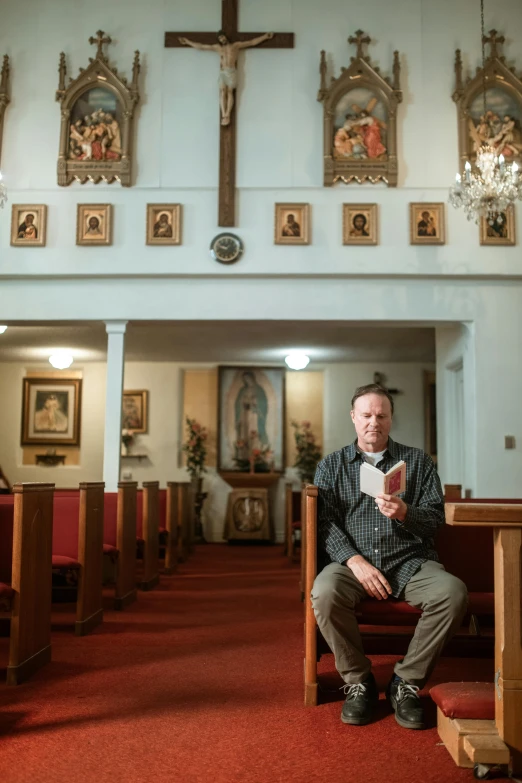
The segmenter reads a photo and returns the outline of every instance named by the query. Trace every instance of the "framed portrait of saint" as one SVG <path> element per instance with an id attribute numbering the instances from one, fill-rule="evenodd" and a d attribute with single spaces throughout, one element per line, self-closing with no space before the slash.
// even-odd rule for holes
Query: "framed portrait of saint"
<path id="1" fill-rule="evenodd" d="M 343 245 L 374 245 L 378 244 L 378 219 L 377 204 L 343 204 Z"/>
<path id="2" fill-rule="evenodd" d="M 219 372 L 218 433 L 218 467 L 219 471 L 236 472 L 283 472 L 285 468 L 285 369 L 278 367 L 236 367 L 220 366 Z"/>
<path id="3" fill-rule="evenodd" d="M 147 204 L 147 235 L 146 239 L 147 245 L 177 245 L 181 244 L 181 204 Z"/>
<path id="4" fill-rule="evenodd" d="M 23 389 L 21 445 L 64 445 L 79 446 L 80 442 L 81 395 L 82 379 L 59 379 L 51 378 L 41 379 L 32 377 L 23 379 Z"/>
<path id="5" fill-rule="evenodd" d="M 90 245 L 112 245 L 112 206 L 109 204 L 78 204 L 77 209 L 77 245 L 89 246 Z"/>
<path id="6" fill-rule="evenodd" d="M 123 392 L 122 411 L 122 429 L 135 433 L 146 433 L 148 430 L 148 390 L 126 390 Z"/>
<path id="7" fill-rule="evenodd" d="M 410 244 L 435 244 L 440 245 L 445 243 L 445 220 L 444 203 L 410 203 Z"/>
<path id="8" fill-rule="evenodd" d="M 516 244 L 515 223 L 515 218 L 514 207 L 510 206 L 505 212 L 497 212 L 487 217 L 480 217 L 480 245 L 497 245 L 512 246 Z"/>
<path id="9" fill-rule="evenodd" d="M 46 232 L 47 210 L 46 205 L 22 205 L 14 204 L 12 208 L 11 233 L 11 245 L 14 246 L 26 247 L 45 246 L 46 242 Z"/>
<path id="10" fill-rule="evenodd" d="M 274 240 L 275 244 L 310 244 L 310 205 L 306 203 L 297 203 L 293 204 L 285 203 L 279 203 L 275 205 L 275 233 Z"/>

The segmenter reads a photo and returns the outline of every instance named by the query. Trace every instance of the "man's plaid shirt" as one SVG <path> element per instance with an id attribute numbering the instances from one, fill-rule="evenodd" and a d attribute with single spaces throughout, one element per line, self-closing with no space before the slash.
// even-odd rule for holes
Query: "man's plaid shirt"
<path id="1" fill-rule="evenodd" d="M 314 481 L 318 488 L 318 526 L 319 568 L 330 562 L 344 563 L 353 556 L 359 554 L 381 571 L 390 584 L 394 596 L 399 597 L 406 584 L 426 560 L 439 560 L 433 543 L 436 530 L 445 522 L 443 491 L 433 461 L 420 449 L 402 445 L 389 438 L 386 451 L 377 467 L 385 473 L 401 459 L 406 463 L 406 491 L 400 496 L 409 507 L 404 522 L 387 518 L 378 510 L 374 498 L 360 492 L 360 467 L 364 457 L 356 448 L 357 441 L 327 456 L 318 465 Z"/>

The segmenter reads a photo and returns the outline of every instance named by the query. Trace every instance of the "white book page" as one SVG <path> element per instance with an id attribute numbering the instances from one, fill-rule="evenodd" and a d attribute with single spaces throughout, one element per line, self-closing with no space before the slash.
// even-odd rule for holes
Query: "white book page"
<path id="1" fill-rule="evenodd" d="M 383 493 L 384 491 L 385 476 L 383 472 L 368 463 L 362 462 L 360 470 L 360 491 L 373 497 Z"/>

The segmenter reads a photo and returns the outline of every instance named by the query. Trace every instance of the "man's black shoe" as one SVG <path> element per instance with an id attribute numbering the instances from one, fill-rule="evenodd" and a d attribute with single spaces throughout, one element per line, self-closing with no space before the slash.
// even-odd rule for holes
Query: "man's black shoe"
<path id="1" fill-rule="evenodd" d="M 377 688 L 373 674 L 370 674 L 364 682 L 356 684 L 346 684 L 343 688 L 346 696 L 341 715 L 341 719 L 343 723 L 355 725 L 365 725 L 371 721 L 379 697 Z"/>
<path id="2" fill-rule="evenodd" d="M 424 712 L 418 694 L 419 688 L 408 683 L 402 679 L 394 676 L 388 685 L 386 691 L 386 695 L 395 713 L 395 717 L 398 724 L 405 728 L 416 729 L 425 729 Z"/>

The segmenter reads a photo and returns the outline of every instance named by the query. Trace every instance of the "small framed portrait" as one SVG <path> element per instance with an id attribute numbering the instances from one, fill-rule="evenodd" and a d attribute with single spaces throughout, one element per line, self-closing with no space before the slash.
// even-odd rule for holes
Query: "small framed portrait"
<path id="1" fill-rule="evenodd" d="M 46 242 L 46 231 L 47 209 L 46 205 L 18 205 L 14 204 L 12 208 L 11 241 L 11 246 L 45 246 Z"/>
<path id="2" fill-rule="evenodd" d="M 146 241 L 147 245 L 177 245 L 181 244 L 181 204 L 147 204 L 147 232 Z"/>
<path id="3" fill-rule="evenodd" d="M 310 205 L 306 203 L 298 203 L 294 204 L 282 203 L 277 203 L 275 206 L 275 244 L 310 244 Z"/>
<path id="4" fill-rule="evenodd" d="M 108 204 L 78 204 L 77 211 L 77 237 L 76 244 L 85 246 L 94 245 L 112 245 L 112 205 Z"/>
<path id="5" fill-rule="evenodd" d="M 378 244 L 378 217 L 377 204 L 343 204 L 343 245 L 374 245 Z"/>
<path id="6" fill-rule="evenodd" d="M 445 207 L 444 203 L 410 203 L 410 244 L 445 244 Z"/>
<path id="7" fill-rule="evenodd" d="M 497 212 L 488 217 L 480 217 L 480 245 L 516 245 L 514 206 L 510 206 L 505 212 Z"/>
<path id="8" fill-rule="evenodd" d="M 122 429 L 135 433 L 146 433 L 148 430 L 148 390 L 126 390 L 123 392 L 122 411 Z"/>
<path id="9" fill-rule="evenodd" d="M 32 377 L 23 379 L 22 427 L 21 445 L 64 445 L 79 446 L 80 442 L 81 388 L 82 383 L 81 379 L 41 379 Z"/>

